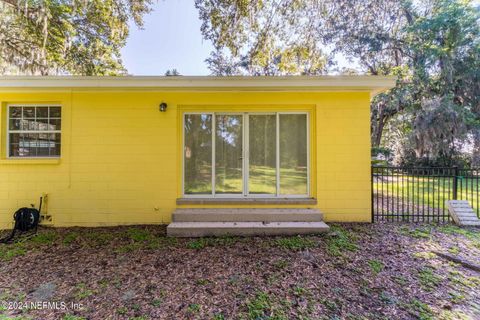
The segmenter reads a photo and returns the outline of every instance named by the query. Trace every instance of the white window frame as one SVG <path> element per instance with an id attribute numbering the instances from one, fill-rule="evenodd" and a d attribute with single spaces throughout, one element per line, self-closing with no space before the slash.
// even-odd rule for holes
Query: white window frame
<path id="1" fill-rule="evenodd" d="M 6 157 L 9 159 L 58 159 L 61 157 L 63 140 L 62 137 L 62 129 L 58 130 L 47 130 L 43 131 L 39 130 L 10 130 L 10 119 L 15 119 L 10 117 L 10 109 L 16 107 L 61 107 L 61 114 L 60 118 L 50 118 L 50 114 L 48 119 L 60 119 L 62 124 L 60 128 L 63 128 L 63 109 L 61 105 L 53 104 L 7 104 L 6 121 Z M 48 134 L 52 133 L 56 133 L 60 134 L 60 155 L 46 156 L 10 156 L 10 133 L 44 133 Z M 35 108 L 35 123 L 37 118 Z M 22 110 L 22 121 L 23 119 L 23 108 Z"/>
<path id="2" fill-rule="evenodd" d="M 182 112 L 182 155 L 181 159 L 182 171 L 182 198 L 263 198 L 305 198 L 310 197 L 310 175 L 311 171 L 310 164 L 310 116 L 309 112 L 297 111 L 289 112 Z M 249 172 L 249 115 L 276 115 L 276 194 L 249 194 L 248 186 Z M 216 176 L 215 167 L 215 163 L 216 115 L 242 115 L 242 133 L 243 139 L 242 143 L 243 155 L 242 167 L 243 177 L 243 192 L 240 194 L 215 194 L 215 180 Z M 212 171 L 211 169 L 212 177 L 212 191 L 208 194 L 185 194 L 185 117 L 188 115 L 203 115 L 211 115 L 212 119 Z M 306 194 L 280 194 L 280 114 L 306 115 L 306 130 L 307 158 L 307 190 Z"/>

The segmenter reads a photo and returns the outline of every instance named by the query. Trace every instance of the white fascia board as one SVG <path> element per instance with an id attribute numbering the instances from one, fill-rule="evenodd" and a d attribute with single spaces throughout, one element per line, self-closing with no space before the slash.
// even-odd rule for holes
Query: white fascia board
<path id="1" fill-rule="evenodd" d="M 226 90 L 243 91 L 256 90 L 279 91 L 362 91 L 377 92 L 387 90 L 395 86 L 395 77 L 367 76 L 297 76 L 275 77 L 225 77 L 203 76 L 176 76 L 172 77 L 140 76 L 96 77 L 68 76 L 1 76 L 0 81 L 0 89 L 13 88 L 106 88 L 114 89 L 119 88 L 131 88 L 160 89 L 221 91 Z"/>

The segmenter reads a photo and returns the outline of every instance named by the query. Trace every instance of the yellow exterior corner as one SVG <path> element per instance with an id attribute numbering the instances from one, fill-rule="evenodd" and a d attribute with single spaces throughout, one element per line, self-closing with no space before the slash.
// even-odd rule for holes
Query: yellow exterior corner
<path id="1" fill-rule="evenodd" d="M 369 113 L 370 95 L 369 91 L 355 92 L 273 92 L 211 91 L 205 92 L 137 90 L 30 90 L 0 91 L 0 228 L 11 228 L 13 212 L 18 208 L 34 204 L 38 207 L 38 199 L 43 194 L 48 194 L 48 212 L 53 218 L 53 226 L 102 226 L 132 224 L 160 224 L 170 222 L 172 213 L 177 206 L 176 199 L 182 196 L 182 116 L 184 112 L 221 111 L 263 112 L 268 111 L 304 111 L 309 113 L 310 149 L 310 196 L 317 199 L 317 207 L 323 212 L 326 221 L 369 222 L 371 217 L 370 188 L 370 117 Z M 62 142 L 60 159 L 9 159 L 6 154 L 6 106 L 14 103 L 25 104 L 54 103 L 62 106 Z M 158 107 L 161 101 L 168 103 L 168 112 L 159 112 Z M 281 207 L 313 207 L 310 205 L 281 205 Z M 256 205 L 260 207 L 279 207 L 279 205 Z M 242 207 L 237 204 L 223 207 Z"/>

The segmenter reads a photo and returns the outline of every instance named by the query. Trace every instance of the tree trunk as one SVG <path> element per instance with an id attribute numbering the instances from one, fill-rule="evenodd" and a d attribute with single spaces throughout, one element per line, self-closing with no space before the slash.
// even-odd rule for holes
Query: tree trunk
<path id="1" fill-rule="evenodd" d="M 474 167 L 479 167 L 480 165 L 480 130 L 474 130 L 473 133 L 473 146 L 472 155 L 471 166 Z"/>
<path id="2" fill-rule="evenodd" d="M 385 113 L 385 106 L 380 104 L 377 108 L 378 114 L 374 119 L 371 119 L 376 122 L 372 124 L 373 128 L 372 133 L 372 147 L 379 147 L 380 145 L 383 132 L 387 119 L 387 117 Z"/>

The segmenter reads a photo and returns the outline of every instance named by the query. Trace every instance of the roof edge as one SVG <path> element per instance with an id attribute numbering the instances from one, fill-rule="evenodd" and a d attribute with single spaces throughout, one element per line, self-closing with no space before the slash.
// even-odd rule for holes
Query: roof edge
<path id="1" fill-rule="evenodd" d="M 252 88 L 259 89 L 309 89 L 316 90 L 329 88 L 362 90 L 376 92 L 387 90 L 395 86 L 396 78 L 391 76 L 376 76 L 354 75 L 345 76 L 280 76 L 276 77 L 270 76 L 194 76 L 0 76 L 0 88 L 151 88 L 166 89 L 170 88 L 185 89 L 193 89 L 197 88 L 208 89 L 225 88 L 246 89 Z"/>

